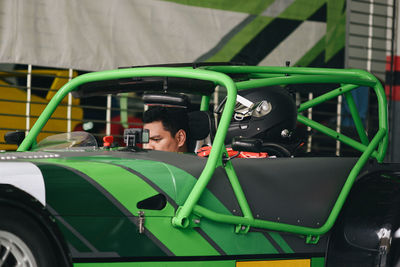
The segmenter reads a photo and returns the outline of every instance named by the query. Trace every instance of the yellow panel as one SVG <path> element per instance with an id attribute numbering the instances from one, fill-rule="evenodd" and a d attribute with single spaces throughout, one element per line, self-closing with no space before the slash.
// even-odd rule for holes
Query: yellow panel
<path id="1" fill-rule="evenodd" d="M 10 86 L 11 87 L 3 87 L 9 85 L 9 84 L 4 81 L 0 80 L 1 90 L 1 98 L 4 99 L 18 101 L 16 102 L 12 102 L 0 101 L 0 128 L 11 128 L 25 130 L 26 126 L 26 93 L 24 90 Z M 50 131 L 67 132 L 67 106 L 63 105 L 59 105 L 53 114 L 51 118 L 47 123 L 43 129 L 43 131 Z M 39 116 L 42 112 L 48 103 L 47 99 L 31 94 L 31 99 L 30 112 L 31 116 Z M 71 121 L 72 130 L 79 124 L 83 117 L 83 110 L 79 107 L 72 107 L 71 112 L 71 117 L 76 120 Z M 41 74 L 63 76 L 67 76 L 69 71 L 51 70 L 36 70 L 32 73 Z M 56 77 L 53 82 L 51 89 L 57 90 L 69 80 L 66 78 Z M 0 149 L 12 150 L 16 149 L 16 145 L 0 144 Z M 37 140 L 38 141 L 54 133 L 40 133 Z M 4 134 L 9 130 L 0 130 L 0 142 L 4 142 Z M 36 122 L 37 118 L 30 117 L 30 128 Z M 0 73 L 0 77 L 6 77 L 15 75 L 16 74 Z M 79 99 L 73 99 L 72 105 L 79 105 Z M 49 91 L 48 97 L 53 96 L 55 91 Z M 67 97 L 65 97 L 61 103 L 66 103 Z M 78 74 L 74 72 L 73 74 L 74 78 Z M 23 75 L 26 71 L 21 71 Z M 61 118 L 62 120 L 53 118 Z"/>
<path id="2" fill-rule="evenodd" d="M 261 261 L 241 261 L 236 263 L 236 267 L 310 267 L 310 259 L 300 259 L 296 260 L 281 260 Z"/>

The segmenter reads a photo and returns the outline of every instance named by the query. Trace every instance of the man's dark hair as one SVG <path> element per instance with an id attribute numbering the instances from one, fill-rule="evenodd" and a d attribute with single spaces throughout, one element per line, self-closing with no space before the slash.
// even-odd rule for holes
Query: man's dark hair
<path id="1" fill-rule="evenodd" d="M 148 110 L 144 112 L 143 119 L 143 123 L 151 123 L 157 121 L 161 121 L 165 130 L 170 132 L 173 138 L 178 131 L 178 130 L 183 129 L 186 133 L 188 135 L 189 128 L 188 123 L 188 117 L 186 109 L 182 108 L 175 108 L 159 106 L 151 106 Z"/>

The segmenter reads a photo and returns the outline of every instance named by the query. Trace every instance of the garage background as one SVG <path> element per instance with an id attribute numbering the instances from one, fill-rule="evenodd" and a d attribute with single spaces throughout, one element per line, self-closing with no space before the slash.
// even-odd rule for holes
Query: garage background
<path id="1" fill-rule="evenodd" d="M 184 62 L 241 62 L 252 65 L 273 66 L 283 66 L 289 62 L 291 66 L 305 66 L 366 69 L 380 78 L 385 85 L 389 101 L 390 127 L 389 161 L 400 161 L 400 119 L 398 114 L 400 109 L 399 76 L 396 72 L 400 70 L 397 14 L 399 8 L 394 0 L 258 0 L 248 1 L 210 0 L 206 1 L 184 0 L 156 1 L 116 0 L 111 4 L 106 0 L 97 0 L 95 6 L 91 0 L 0 0 L 0 132 L 0 149 L 12 150 L 16 147 L 4 144 L 4 133 L 13 130 L 23 130 L 28 131 L 55 91 L 71 78 L 82 73 L 128 66 Z M 105 96 L 93 100 L 66 98 L 40 137 L 52 134 L 81 129 L 89 130 L 100 136 L 106 134 L 120 135 L 123 128 L 139 126 L 143 106 L 139 95 L 125 94 L 117 97 Z M 326 105 L 308 111 L 306 116 L 313 116 L 333 128 L 352 135 L 353 125 L 346 120 L 348 113 L 343 99 L 339 98 Z M 354 94 L 367 130 L 372 133 L 376 128 L 376 109 L 374 97 L 367 88 L 361 88 Z M 314 133 L 307 141 L 307 150 L 320 154 L 335 155 L 352 155 L 347 148 L 320 135 Z M 323 92 L 320 88 L 297 89 L 298 99 L 310 99 Z M 213 103 L 218 104 L 224 91 L 215 95 Z"/>

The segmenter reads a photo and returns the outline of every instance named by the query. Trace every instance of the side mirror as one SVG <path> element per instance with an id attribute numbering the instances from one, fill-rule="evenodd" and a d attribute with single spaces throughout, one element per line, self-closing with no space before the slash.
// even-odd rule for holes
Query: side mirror
<path id="1" fill-rule="evenodd" d="M 4 138 L 7 144 L 15 144 L 19 146 L 21 144 L 25 137 L 25 132 L 21 131 L 15 131 L 13 132 L 7 132 L 4 136 Z"/>
<path id="2" fill-rule="evenodd" d="M 262 140 L 259 139 L 249 138 L 236 137 L 232 139 L 232 149 L 236 151 L 259 152 L 263 151 L 262 150 Z"/>

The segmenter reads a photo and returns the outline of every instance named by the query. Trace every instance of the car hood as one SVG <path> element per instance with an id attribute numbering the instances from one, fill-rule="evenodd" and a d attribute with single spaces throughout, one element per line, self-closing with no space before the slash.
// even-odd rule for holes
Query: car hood
<path id="1" fill-rule="evenodd" d="M 166 197 L 167 203 L 165 207 L 160 210 L 154 210 L 150 209 L 146 211 L 148 215 L 157 214 L 154 216 L 173 216 L 177 207 L 182 205 L 193 187 L 205 164 L 206 160 L 195 155 L 189 154 L 154 151 L 142 151 L 138 152 L 124 151 L 109 151 L 98 150 L 94 151 L 83 151 L 21 152 L 1 153 L 0 161 L 16 162 L 27 161 L 37 166 L 42 174 L 45 185 L 45 192 L 46 206 L 51 210 L 53 214 L 65 216 L 101 216 L 120 215 L 121 211 L 127 215 L 137 216 L 139 202 L 160 194 Z M 116 214 L 114 206 L 119 206 Z"/>

